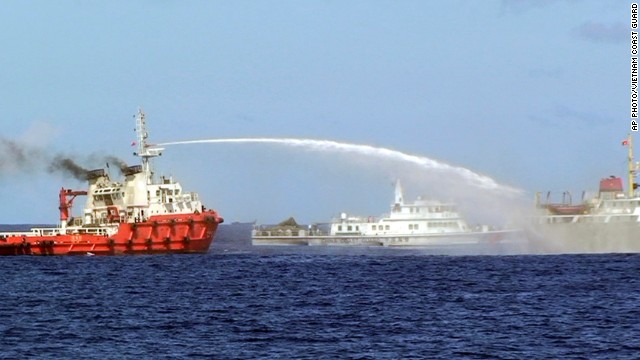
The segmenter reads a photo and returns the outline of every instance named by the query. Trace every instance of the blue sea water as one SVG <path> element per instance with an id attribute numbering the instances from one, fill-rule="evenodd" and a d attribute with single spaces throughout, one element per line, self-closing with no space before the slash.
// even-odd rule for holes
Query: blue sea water
<path id="1" fill-rule="evenodd" d="M 163 359 L 167 358 L 230 359 L 280 358 L 289 359 L 525 359 L 636 359 L 640 357 L 640 255 L 630 254 L 518 256 L 434 256 L 406 250 L 370 251 L 366 249 L 298 248 L 255 248 L 233 235 L 216 243 L 207 255 L 169 255 L 98 257 L 2 257 L 0 263 L 3 279 L 0 283 L 0 358 L 23 359 Z"/>

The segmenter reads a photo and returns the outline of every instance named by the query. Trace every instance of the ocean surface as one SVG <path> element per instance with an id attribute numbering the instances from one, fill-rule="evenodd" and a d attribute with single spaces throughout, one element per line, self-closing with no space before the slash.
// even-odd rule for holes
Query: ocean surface
<path id="1" fill-rule="evenodd" d="M 273 247 L 254 248 L 249 245 L 246 229 L 223 226 L 209 254 L 100 257 L 1 257 L 0 308 L 0 358 L 5 359 L 260 359 L 267 358 L 300 359 L 640 359 L 640 254 L 469 256 L 436 256 L 410 250 Z"/>

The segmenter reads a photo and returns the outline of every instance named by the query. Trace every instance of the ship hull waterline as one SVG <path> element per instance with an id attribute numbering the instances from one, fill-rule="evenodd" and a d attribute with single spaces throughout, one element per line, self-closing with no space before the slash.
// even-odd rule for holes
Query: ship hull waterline
<path id="1" fill-rule="evenodd" d="M 119 223 L 117 232 L 111 236 L 86 232 L 81 228 L 68 228 L 66 234 L 36 235 L 32 232 L 14 233 L 0 233 L 0 255 L 10 256 L 15 255 L 126 255 L 149 254 L 188 253 L 207 253 L 217 230 L 218 224 L 224 221 L 213 211 L 208 211 L 201 214 L 160 215 L 150 217 L 147 221 L 135 223 Z"/>
<path id="2" fill-rule="evenodd" d="M 402 248 L 425 247 L 456 245 L 460 246 L 481 244 L 496 245 L 501 244 L 510 237 L 522 235 L 520 231 L 504 230 L 498 231 L 441 234 L 399 235 L 373 236 L 357 235 L 340 235 L 280 236 L 252 236 L 252 245 L 257 246 L 270 246 L 274 245 L 287 246 L 361 246 Z"/>
<path id="3" fill-rule="evenodd" d="M 635 221 L 627 222 L 603 223 L 566 223 L 544 224 L 535 224 L 535 231 L 530 236 L 537 240 L 537 244 L 545 251 L 551 253 L 640 253 L 640 223 Z"/>

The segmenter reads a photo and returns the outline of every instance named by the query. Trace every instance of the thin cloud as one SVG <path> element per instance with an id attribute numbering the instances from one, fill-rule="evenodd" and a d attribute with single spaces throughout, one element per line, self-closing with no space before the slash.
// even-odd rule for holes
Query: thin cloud
<path id="1" fill-rule="evenodd" d="M 503 0 L 501 5 L 503 10 L 520 11 L 528 10 L 528 9 L 544 7 L 555 3 L 568 2 L 576 2 L 580 0 Z"/>
<path id="2" fill-rule="evenodd" d="M 581 125 L 593 127 L 602 124 L 606 124 L 606 118 L 599 114 L 595 114 L 589 111 L 581 111 L 563 104 L 555 104 L 554 106 L 538 113 L 530 115 L 527 117 L 531 122 L 545 126 L 558 127 L 563 127 L 568 125 L 573 126 Z"/>
<path id="3" fill-rule="evenodd" d="M 556 104 L 551 112 L 555 118 L 564 120 L 569 121 L 575 124 L 583 124 L 591 126 L 593 125 L 606 123 L 606 119 L 601 116 L 590 111 L 583 111 L 574 109 L 563 104 Z"/>
<path id="4" fill-rule="evenodd" d="M 576 35 L 583 39 L 594 42 L 603 43 L 620 43 L 628 41 L 629 33 L 629 29 L 621 22 L 614 23 L 609 25 L 593 21 L 591 21 L 583 24 L 577 28 L 575 30 Z"/>

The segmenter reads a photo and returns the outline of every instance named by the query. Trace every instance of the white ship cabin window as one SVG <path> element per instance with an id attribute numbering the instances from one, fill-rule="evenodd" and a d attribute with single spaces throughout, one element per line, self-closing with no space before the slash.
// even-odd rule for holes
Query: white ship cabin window
<path id="1" fill-rule="evenodd" d="M 409 226 L 409 230 L 413 230 L 413 224 L 412 224 L 407 225 Z"/>
<path id="2" fill-rule="evenodd" d="M 385 225 L 385 230 L 390 230 L 390 226 L 389 225 Z"/>
<path id="3" fill-rule="evenodd" d="M 338 231 L 342 231 L 342 225 L 338 225 Z"/>
<path id="4" fill-rule="evenodd" d="M 357 226 L 355 227 L 356 231 L 359 231 L 359 226 Z"/>
<path id="5" fill-rule="evenodd" d="M 376 225 L 372 225 L 372 230 L 375 230 L 373 231 L 377 230 L 377 226 Z"/>
<path id="6" fill-rule="evenodd" d="M 453 221 L 444 221 L 440 222 L 431 222 L 427 223 L 427 228 L 459 228 L 459 226 L 457 222 Z"/>
<path id="7" fill-rule="evenodd" d="M 350 224 L 347 228 L 347 231 L 352 231 L 352 227 Z"/>
<path id="8" fill-rule="evenodd" d="M 158 190 L 160 189 L 156 190 L 156 196 L 160 196 L 160 190 Z"/>

